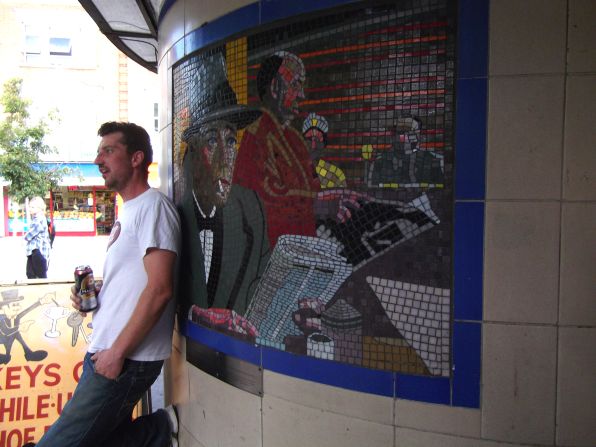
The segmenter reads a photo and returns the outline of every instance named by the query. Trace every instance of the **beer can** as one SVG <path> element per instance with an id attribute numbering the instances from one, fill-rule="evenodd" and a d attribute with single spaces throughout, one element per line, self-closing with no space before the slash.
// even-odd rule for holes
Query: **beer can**
<path id="1" fill-rule="evenodd" d="M 95 283 L 92 268 L 87 265 L 82 265 L 75 268 L 74 274 L 75 286 L 77 292 L 82 298 L 80 309 L 83 312 L 89 312 L 94 310 L 97 308 L 98 302 L 95 291 Z"/>

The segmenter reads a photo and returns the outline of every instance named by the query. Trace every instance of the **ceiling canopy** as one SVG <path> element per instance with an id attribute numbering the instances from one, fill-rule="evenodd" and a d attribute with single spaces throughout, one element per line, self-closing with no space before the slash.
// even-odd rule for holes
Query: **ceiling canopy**
<path id="1" fill-rule="evenodd" d="M 131 59 L 153 72 L 157 72 L 157 23 L 159 0 L 80 0 L 78 1 L 97 24 L 101 32 L 119 49 Z"/>

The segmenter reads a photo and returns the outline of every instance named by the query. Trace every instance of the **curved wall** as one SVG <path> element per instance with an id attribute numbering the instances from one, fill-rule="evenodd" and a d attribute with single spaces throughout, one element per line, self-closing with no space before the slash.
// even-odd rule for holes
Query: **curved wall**
<path id="1" fill-rule="evenodd" d="M 162 130 L 170 191 L 184 212 L 183 198 L 192 179 L 185 183 L 183 161 L 189 146 L 181 141 L 183 129 L 203 121 L 209 107 L 191 95 L 210 89 L 194 79 L 223 54 L 228 79 L 239 103 L 263 107 L 255 90 L 259 63 L 274 50 L 294 51 L 305 59 L 307 87 L 301 106 L 327 117 L 330 145 L 321 159 L 337 163 L 345 177 L 343 188 L 366 193 L 379 203 L 391 202 L 402 214 L 425 195 L 430 200 L 422 210 L 439 218 L 429 228 L 412 230 L 405 242 L 388 236 L 390 252 L 360 278 L 362 260 L 336 249 L 347 261 L 351 283 L 364 279 L 384 307 L 347 340 L 359 345 L 357 352 L 339 348 L 338 334 L 324 329 L 324 322 L 338 315 L 362 318 L 362 288 L 327 291 L 329 297 L 303 306 L 309 312 L 269 312 L 282 329 L 282 338 L 252 314 L 250 304 L 224 319 L 228 334 L 200 298 L 190 322 L 181 317 L 175 351 L 168 370 L 169 399 L 180 404 L 183 445 L 455 445 L 527 445 L 589 445 L 595 434 L 578 421 L 566 392 L 594 386 L 593 378 L 573 376 L 555 354 L 559 345 L 560 359 L 582 357 L 594 335 L 594 320 L 582 329 L 571 315 L 559 322 L 555 309 L 568 309 L 570 299 L 589 307 L 589 290 L 579 285 L 579 299 L 563 289 L 559 295 L 546 285 L 530 286 L 526 277 L 538 272 L 537 266 L 521 261 L 535 257 L 546 272 L 542 284 L 558 279 L 558 250 L 543 251 L 545 245 L 555 249 L 558 234 L 562 239 L 561 266 L 576 265 L 583 254 L 568 252 L 576 237 L 589 237 L 588 227 L 575 223 L 572 237 L 569 218 L 594 214 L 593 198 L 579 186 L 574 190 L 585 202 L 569 203 L 561 185 L 542 192 L 534 185 L 560 166 L 544 166 L 530 183 L 521 174 L 532 160 L 516 155 L 515 169 L 500 169 L 508 144 L 487 131 L 487 122 L 502 126 L 507 104 L 498 108 L 501 92 L 511 95 L 520 90 L 517 65 L 533 58 L 522 47 L 516 57 L 505 52 L 499 28 L 506 7 L 491 6 L 491 89 L 488 76 L 489 2 L 397 2 L 384 17 L 356 2 L 328 1 L 290 5 L 285 2 L 205 2 L 177 1 L 163 4 L 159 27 L 160 63 L 164 109 Z M 342 70 L 319 69 L 309 54 L 362 44 L 362 35 L 376 35 L 390 25 L 407 27 L 412 19 L 421 26 L 414 36 L 429 36 L 419 30 L 446 22 L 447 56 L 425 74 L 443 77 L 442 91 L 421 100 L 400 100 L 390 114 L 360 110 L 353 123 L 346 124 L 348 98 L 341 99 L 337 116 L 311 93 L 342 78 Z M 414 137 L 424 152 L 444 157 L 439 180 L 421 178 L 431 170 L 405 174 L 406 181 L 378 179 L 358 188 L 358 180 L 371 178 L 370 160 L 368 148 L 397 147 L 398 134 L 372 140 L 341 140 L 347 133 L 365 133 L 360 123 L 367 117 L 373 130 L 387 133 L 414 118 L 421 125 Z M 400 315 L 419 316 L 399 305 L 399 290 L 423 286 L 428 301 L 447 296 L 445 315 L 433 315 L 443 336 L 433 341 L 444 360 L 419 344 L 425 325 L 415 319 L 400 325 Z M 557 59 L 564 50 L 565 9 L 561 2 L 553 2 L 534 19 L 550 24 L 560 39 L 541 51 L 552 57 L 552 67 L 529 67 L 539 82 L 548 83 L 556 98 L 545 106 L 558 110 L 557 96 L 566 67 Z M 401 351 L 377 345 L 395 336 L 378 329 L 388 318 L 418 360 L 385 360 Z M 356 60 L 354 72 L 366 82 L 390 84 L 406 77 L 383 72 L 383 62 L 363 62 L 359 72 Z M 269 234 L 268 266 L 280 268 L 289 244 Z M 281 315 L 295 322 L 307 313 L 317 330 L 299 331 L 283 322 Z M 257 196 L 265 210 L 265 228 L 280 226 L 262 190 Z M 341 142 L 359 148 L 359 160 L 342 158 Z M 397 90 L 357 91 L 363 109 L 373 94 Z M 421 66 L 419 59 L 402 64 L 410 75 Z M 246 134 L 257 133 L 249 126 L 238 134 L 241 155 Z M 385 37 L 366 42 L 373 47 L 393 45 Z M 520 186 L 508 189 L 494 179 L 496 174 Z M 585 419 L 595 412 L 588 399 L 579 399 L 579 405 L 587 408 Z M 441 235 L 420 243 L 422 237 L 439 229 Z M 553 158 L 565 148 L 552 146 L 548 152 Z M 387 278 L 388 264 L 395 264 L 396 276 Z M 522 231 L 524 244 L 510 244 Z M 441 253 L 448 262 L 432 267 Z M 485 169 L 486 139 L 489 143 L 489 164 Z M 538 226 L 537 215 L 546 215 L 545 225 Z M 327 56 L 327 66 L 343 59 Z M 420 52 L 437 50 L 417 43 Z M 546 296 L 547 308 L 534 309 Z M 536 124 L 536 134 L 544 133 L 543 124 Z M 583 6 L 571 1 L 572 13 Z M 317 171 L 323 193 L 325 178 Z M 259 337 L 247 330 L 247 319 Z M 307 294 L 294 300 L 306 304 Z M 415 261 L 399 263 L 406 255 Z M 440 128 L 444 136 L 431 138 Z M 360 14 L 371 14 L 368 23 Z"/>

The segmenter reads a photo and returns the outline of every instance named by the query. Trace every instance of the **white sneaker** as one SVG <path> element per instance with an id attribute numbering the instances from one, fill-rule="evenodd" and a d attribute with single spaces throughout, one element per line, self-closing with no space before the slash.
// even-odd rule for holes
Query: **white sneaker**
<path id="1" fill-rule="evenodd" d="M 174 405 L 170 405 L 166 407 L 165 406 L 164 410 L 168 416 L 170 424 L 172 436 L 175 437 L 173 438 L 177 437 L 179 429 L 178 419 L 178 415 L 176 407 Z"/>

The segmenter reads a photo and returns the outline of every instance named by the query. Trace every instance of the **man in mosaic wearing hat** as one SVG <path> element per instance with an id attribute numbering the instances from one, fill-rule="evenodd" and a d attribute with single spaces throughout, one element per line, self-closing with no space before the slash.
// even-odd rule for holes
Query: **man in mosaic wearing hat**
<path id="1" fill-rule="evenodd" d="M 183 235 L 183 252 L 179 295 L 182 301 L 194 306 L 190 313 L 190 317 L 205 324 L 223 319 L 230 323 L 246 310 L 269 256 L 269 248 L 263 207 L 255 192 L 238 185 L 231 185 L 237 154 L 237 131 L 244 128 L 260 116 L 260 111 L 237 103 L 237 98 L 226 77 L 222 58 L 206 62 L 203 68 L 208 70 L 208 87 L 191 83 L 190 124 L 181 137 L 187 147 L 183 160 L 184 177 L 186 188 L 180 206 Z M 244 331 L 239 327 L 237 333 Z"/>
<path id="2" fill-rule="evenodd" d="M 0 353 L 0 364 L 6 364 L 10 362 L 11 358 L 11 352 L 14 342 L 18 341 L 21 345 L 24 351 L 26 361 L 40 361 L 46 358 L 48 354 L 46 350 L 39 350 L 33 351 L 27 344 L 20 333 L 26 331 L 33 322 L 32 320 L 21 323 L 21 318 L 26 314 L 42 304 L 47 304 L 51 302 L 51 297 L 46 295 L 24 310 L 21 310 L 21 301 L 25 298 L 18 295 L 18 289 L 11 289 L 1 292 L 0 309 L 0 345 L 4 345 L 5 353 Z"/>

